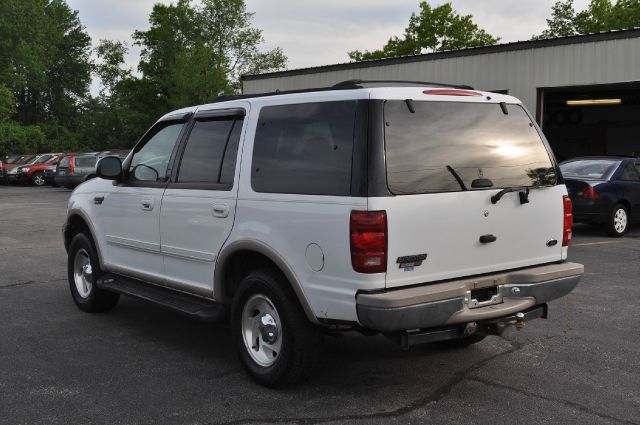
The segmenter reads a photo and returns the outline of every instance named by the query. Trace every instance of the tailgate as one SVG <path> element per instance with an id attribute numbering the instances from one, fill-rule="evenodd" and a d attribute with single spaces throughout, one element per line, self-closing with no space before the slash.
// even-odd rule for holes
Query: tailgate
<path id="1" fill-rule="evenodd" d="M 386 210 L 388 225 L 388 257 L 386 287 L 397 287 L 511 269 L 562 260 L 563 203 L 564 185 L 530 190 L 528 204 L 520 204 L 518 193 L 508 193 L 494 205 L 489 198 L 499 191 L 484 191 L 400 196 L 393 198 L 372 198 L 369 205 L 371 210 Z M 412 256 L 427 255 L 420 265 L 409 265 Z M 489 235 L 496 237 L 494 242 L 481 243 L 480 238 Z"/>
<path id="2" fill-rule="evenodd" d="M 561 260 L 562 254 L 564 185 L 557 185 L 557 168 L 546 145 L 527 112 L 518 104 L 453 101 L 423 101 L 387 100 L 384 107 L 386 178 L 392 196 L 369 198 L 369 210 L 386 210 L 388 226 L 388 249 L 386 287 L 395 287 L 500 271 Z M 513 190 L 497 200 L 491 198 L 503 189 Z"/>

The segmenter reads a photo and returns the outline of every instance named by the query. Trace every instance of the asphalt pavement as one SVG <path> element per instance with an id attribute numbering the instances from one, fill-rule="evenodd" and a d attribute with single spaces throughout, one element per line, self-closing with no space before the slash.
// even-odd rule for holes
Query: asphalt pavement
<path id="1" fill-rule="evenodd" d="M 366 337 L 355 334 L 325 340 L 323 360 L 311 381 L 279 392 L 255 385 L 241 369 L 232 347 L 227 324 L 203 324 L 124 296 L 113 312 L 92 315 L 78 311 L 71 298 L 66 277 L 66 254 L 62 243 L 61 228 L 70 191 L 66 189 L 0 186 L 0 424 L 119 424 L 314 423 L 553 424 L 640 424 L 640 225 L 622 239 L 607 238 L 600 229 L 576 225 L 569 260 L 585 264 L 586 272 L 575 292 L 550 304 L 549 319 L 532 321 L 506 338 L 490 337 L 468 349 L 453 349 L 430 345 L 404 351 L 382 337 Z"/>

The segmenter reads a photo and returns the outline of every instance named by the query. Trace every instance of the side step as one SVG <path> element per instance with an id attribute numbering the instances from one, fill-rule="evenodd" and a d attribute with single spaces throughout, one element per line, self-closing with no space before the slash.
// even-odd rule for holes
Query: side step
<path id="1" fill-rule="evenodd" d="M 102 289 L 127 295 L 146 301 L 152 302 L 162 307 L 184 314 L 200 321 L 213 322 L 218 321 L 226 317 L 228 313 L 228 309 L 225 305 L 194 296 L 175 291 L 167 288 L 149 284 L 133 279 L 113 274 L 106 274 L 98 279 L 97 286 Z"/>

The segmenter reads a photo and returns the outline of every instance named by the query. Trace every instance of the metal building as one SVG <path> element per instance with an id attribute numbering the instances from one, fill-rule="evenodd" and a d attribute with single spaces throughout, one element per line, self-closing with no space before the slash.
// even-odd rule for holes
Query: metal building
<path id="1" fill-rule="evenodd" d="M 346 63 L 241 77 L 243 92 L 247 94 L 328 86 L 350 79 L 435 81 L 445 83 L 470 85 L 477 89 L 505 93 L 518 97 L 536 117 L 560 160 L 582 155 L 640 155 L 640 29 L 627 30 L 534 41 L 527 41 L 483 47 L 372 61 Z"/>

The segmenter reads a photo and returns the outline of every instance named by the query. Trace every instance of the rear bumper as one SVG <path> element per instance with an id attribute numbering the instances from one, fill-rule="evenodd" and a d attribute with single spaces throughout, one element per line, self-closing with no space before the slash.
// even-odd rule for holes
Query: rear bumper
<path id="1" fill-rule="evenodd" d="M 566 295 L 575 288 L 584 271 L 584 266 L 576 263 L 564 263 L 534 267 L 473 278 L 387 291 L 380 293 L 360 293 L 356 297 L 358 321 L 367 328 L 384 332 L 424 329 L 493 319 L 508 316 L 548 302 Z M 496 288 L 498 295 L 493 303 L 476 307 L 470 291 L 482 288 Z"/>

